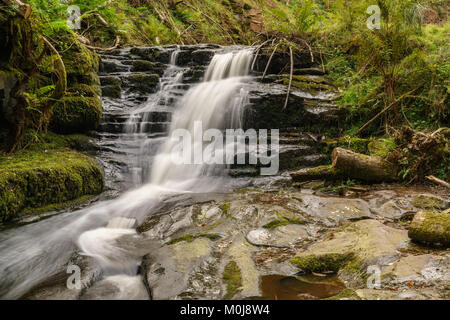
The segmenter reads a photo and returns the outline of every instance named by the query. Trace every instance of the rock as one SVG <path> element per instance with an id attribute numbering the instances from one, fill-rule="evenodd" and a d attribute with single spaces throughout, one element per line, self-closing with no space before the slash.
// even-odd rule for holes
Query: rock
<path id="1" fill-rule="evenodd" d="M 115 76 L 102 76 L 104 77 L 100 77 L 100 82 L 102 86 L 112 85 L 116 86 L 120 86 L 122 85 L 122 81 L 119 77 Z"/>
<path id="2" fill-rule="evenodd" d="M 21 299 L 30 300 L 74 300 L 79 299 L 79 297 L 84 290 L 89 287 L 102 276 L 103 272 L 93 259 L 89 257 L 80 255 L 79 253 L 74 253 L 69 262 L 61 271 L 42 282 L 28 293 Z M 70 266 L 79 267 L 81 271 L 80 280 L 81 284 L 81 288 L 69 288 L 67 283 L 72 273 L 68 272 Z"/>
<path id="3" fill-rule="evenodd" d="M 53 131 L 60 133 L 83 133 L 97 129 L 102 119 L 102 102 L 99 97 L 87 97 L 67 96 L 56 103 L 54 107 L 50 125 Z"/>
<path id="4" fill-rule="evenodd" d="M 142 94 L 147 94 L 154 93 L 159 83 L 159 75 L 155 74 L 150 74 L 150 75 L 142 73 L 134 73 L 126 78 L 126 85 L 130 91 L 135 92 Z"/>
<path id="5" fill-rule="evenodd" d="M 253 249 L 250 244 L 246 243 L 243 239 L 236 239 L 231 246 L 228 252 L 229 254 L 229 261 L 235 261 L 240 271 L 240 275 L 242 280 L 242 285 L 240 289 L 235 298 L 237 299 L 242 298 L 248 297 L 259 296 L 260 294 L 259 281 L 259 273 L 256 268 L 254 262 L 251 257 Z"/>
<path id="6" fill-rule="evenodd" d="M 46 152 L 31 154 L 22 160 L 12 164 L 7 162 L 0 166 L 0 221 L 6 221 L 25 214 L 29 208 L 28 214 L 38 212 L 40 207 L 52 205 L 48 210 L 54 209 L 69 201 L 77 199 L 87 195 L 94 195 L 99 193 L 103 190 L 104 178 L 102 170 L 94 160 L 78 152 L 50 151 Z"/>
<path id="7" fill-rule="evenodd" d="M 381 276 L 383 284 L 388 287 L 403 285 L 413 282 L 417 286 L 426 286 L 438 290 L 441 283 L 444 287 L 450 280 L 449 264 L 450 260 L 448 256 L 438 256 L 430 254 L 422 254 L 424 255 L 410 256 L 403 257 L 393 264 L 383 268 Z"/>
<path id="8" fill-rule="evenodd" d="M 351 224 L 343 228 L 341 231 L 334 233 L 332 239 L 312 244 L 306 251 L 299 251 L 290 261 L 306 272 L 321 272 L 329 270 L 335 272 L 343 269 L 347 274 L 351 274 L 359 272 L 365 272 L 367 267 L 373 265 L 383 266 L 395 261 L 399 255 L 398 249 L 408 241 L 407 232 L 403 230 L 396 229 L 386 226 L 375 220 L 363 220 Z"/>
<path id="9" fill-rule="evenodd" d="M 439 210 L 444 210 L 450 207 L 450 201 L 446 201 L 440 198 L 430 194 L 421 194 L 413 197 L 411 204 L 415 207 L 421 209 L 430 211 Z"/>
<path id="10" fill-rule="evenodd" d="M 192 62 L 198 65 L 208 65 L 215 54 L 215 52 L 214 50 L 206 49 L 202 49 L 200 50 L 196 50 L 192 52 Z"/>
<path id="11" fill-rule="evenodd" d="M 149 295 L 140 276 L 114 275 L 116 276 L 110 276 L 96 283 L 85 291 L 81 296 L 79 300 L 149 300 Z"/>
<path id="12" fill-rule="evenodd" d="M 328 226 L 333 226 L 340 225 L 349 221 L 353 221 L 376 218 L 372 213 L 370 208 L 366 202 L 360 199 L 348 199 L 320 197 L 307 195 L 303 195 L 301 198 L 302 202 L 298 209 L 302 210 L 307 217 L 307 222 L 312 220 Z"/>
<path id="13" fill-rule="evenodd" d="M 189 279 L 197 268 L 201 266 L 203 262 L 207 260 L 211 253 L 211 248 L 208 239 L 196 239 L 190 243 L 185 241 L 176 243 L 172 245 L 162 247 L 151 251 L 149 255 L 145 257 L 143 265 L 148 284 L 152 291 L 152 296 L 154 300 L 172 299 L 181 294 L 188 288 Z"/>
<path id="14" fill-rule="evenodd" d="M 102 90 L 102 96 L 107 97 L 120 99 L 122 91 L 120 86 L 112 85 L 105 85 L 107 86 L 103 86 L 101 90 Z"/>
<path id="15" fill-rule="evenodd" d="M 408 234 L 411 239 L 418 242 L 446 247 L 450 247 L 450 213 L 445 213 L 431 212 L 421 211 L 416 214 L 409 228 Z"/>

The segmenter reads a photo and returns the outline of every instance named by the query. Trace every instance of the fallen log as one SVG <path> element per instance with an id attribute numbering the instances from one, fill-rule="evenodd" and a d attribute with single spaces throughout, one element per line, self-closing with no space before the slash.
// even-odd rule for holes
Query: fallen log
<path id="1" fill-rule="evenodd" d="M 449 183 L 438 178 L 432 175 L 430 176 L 425 177 L 430 181 L 445 187 L 450 189 L 450 183 Z"/>
<path id="2" fill-rule="evenodd" d="M 17 12 L 22 15 L 24 19 L 28 19 L 32 12 L 32 9 L 30 5 L 22 2 L 23 1 L 17 0 L 3 0 L 4 3 L 8 5 L 14 6 L 17 8 Z"/>
<path id="3" fill-rule="evenodd" d="M 397 177 L 394 169 L 389 163 L 378 157 L 365 155 L 357 153 L 341 148 L 335 148 L 332 153 L 332 166 L 337 170 L 342 173 L 342 175 L 349 178 L 361 180 L 369 182 L 383 182 L 394 181 Z"/>

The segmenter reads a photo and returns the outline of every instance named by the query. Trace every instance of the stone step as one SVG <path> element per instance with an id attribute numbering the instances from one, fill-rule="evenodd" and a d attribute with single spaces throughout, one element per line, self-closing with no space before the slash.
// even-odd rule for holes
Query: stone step
<path id="1" fill-rule="evenodd" d="M 133 122 L 136 123 L 141 122 L 144 118 L 144 121 L 153 122 L 170 122 L 172 118 L 172 112 L 152 111 L 150 112 L 145 112 L 133 114 Z M 131 116 L 130 114 L 107 113 L 103 113 L 103 121 L 113 123 L 125 123 L 129 121 Z"/>
<path id="2" fill-rule="evenodd" d="M 133 132 L 152 133 L 162 133 L 167 132 L 170 127 L 170 122 L 159 122 L 161 123 L 153 122 L 143 122 L 134 124 L 129 126 L 125 123 L 114 123 L 108 122 L 110 123 L 102 123 L 99 127 L 99 131 L 113 133 L 118 133 L 127 132 L 129 129 Z"/>

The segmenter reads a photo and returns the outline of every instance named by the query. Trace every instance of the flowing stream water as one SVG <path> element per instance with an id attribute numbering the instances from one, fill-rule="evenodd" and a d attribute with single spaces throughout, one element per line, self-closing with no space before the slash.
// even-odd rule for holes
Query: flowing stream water
<path id="1" fill-rule="evenodd" d="M 247 93 L 245 85 L 249 80 L 249 70 L 253 55 L 252 49 L 233 49 L 216 53 L 206 71 L 203 82 L 197 84 L 177 98 L 175 111 L 171 110 L 167 102 L 182 86 L 183 68 L 176 66 L 177 48 L 172 53 L 171 62 L 162 77 L 158 92 L 152 95 L 147 102 L 137 109 L 132 111 L 126 122 L 126 137 L 139 147 L 139 153 L 127 157 L 134 187 L 116 199 L 100 202 L 88 208 L 55 216 L 39 222 L 0 232 L 0 298 L 12 299 L 21 297 L 32 288 L 61 269 L 68 261 L 75 250 L 79 249 L 85 255 L 93 257 L 117 281 L 119 275 L 127 275 L 134 281 L 137 270 L 137 264 L 126 250 L 117 247 L 115 240 L 121 237 L 137 236 L 129 217 L 141 222 L 167 198 L 180 193 L 203 193 L 226 189 L 228 179 L 224 173 L 225 165 L 197 164 L 176 164 L 171 160 L 174 156 L 174 148 L 177 142 L 170 138 L 172 132 L 179 129 L 185 129 L 193 133 L 195 121 L 201 121 L 204 130 L 213 129 L 241 128 L 242 112 L 247 100 Z M 155 112 L 173 113 L 168 137 L 151 135 L 152 118 Z"/>

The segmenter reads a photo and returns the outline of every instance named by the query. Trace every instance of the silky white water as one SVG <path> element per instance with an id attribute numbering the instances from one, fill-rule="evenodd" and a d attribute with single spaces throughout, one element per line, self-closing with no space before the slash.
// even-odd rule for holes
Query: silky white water
<path id="1" fill-rule="evenodd" d="M 174 142 L 170 137 L 161 147 L 151 166 L 151 172 L 146 184 L 139 188 L 128 192 L 114 200 L 102 202 L 86 209 L 58 216 L 33 224 L 15 229 L 4 231 L 0 234 L 0 298 L 12 299 L 21 297 L 36 285 L 62 268 L 77 248 L 83 253 L 96 259 L 101 264 L 120 269 L 120 265 L 124 263 L 124 269 L 131 270 L 125 262 L 129 259 L 129 253 L 122 251 L 116 240 L 122 236 L 135 236 L 130 220 L 116 221 L 111 228 L 104 228 L 113 217 L 134 218 L 140 223 L 167 198 L 180 193 L 202 193 L 214 191 L 223 186 L 223 181 L 217 177 L 223 167 L 209 164 L 179 165 L 172 162 Z M 221 130 L 229 128 L 240 128 L 242 119 L 242 109 L 248 99 L 245 87 L 252 57 L 252 50 L 244 49 L 215 55 L 206 72 L 204 81 L 190 89 L 177 104 L 177 110 L 173 117 L 170 133 L 177 129 L 186 129 L 192 133 L 195 121 L 201 121 L 204 130 L 213 128 Z M 143 108 L 152 108 L 147 105 Z"/>

